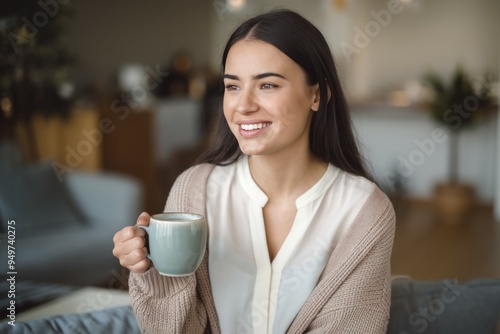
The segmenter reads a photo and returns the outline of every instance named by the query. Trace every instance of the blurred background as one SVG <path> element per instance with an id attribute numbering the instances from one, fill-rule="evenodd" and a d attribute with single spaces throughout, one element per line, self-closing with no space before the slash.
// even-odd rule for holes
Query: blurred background
<path id="1" fill-rule="evenodd" d="M 190 165 L 211 140 L 211 120 L 220 98 L 220 58 L 225 41 L 237 24 L 248 17 L 274 8 L 291 8 L 317 25 L 330 45 L 347 95 L 362 150 L 377 182 L 392 199 L 397 213 L 397 229 L 393 255 L 393 275 L 407 275 L 417 279 L 469 279 L 500 276 L 500 122 L 498 116 L 500 57 L 500 2 L 496 0 L 388 0 L 290 0 L 286 1 L 238 0 L 131 1 L 33 0 L 20 2 L 2 2 L 0 13 L 1 48 L 0 63 L 0 211 L 3 241 L 7 241 L 9 221 L 16 220 L 19 269 L 26 280 L 126 288 L 125 275 L 111 254 L 113 232 L 132 223 L 142 210 L 160 213 L 175 177 Z"/>

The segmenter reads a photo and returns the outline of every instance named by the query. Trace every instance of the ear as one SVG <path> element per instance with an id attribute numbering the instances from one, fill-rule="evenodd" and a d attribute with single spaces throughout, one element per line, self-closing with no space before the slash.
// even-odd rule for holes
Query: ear
<path id="1" fill-rule="evenodd" d="M 311 110 L 315 111 L 315 112 L 319 110 L 320 98 L 320 89 L 319 84 L 315 84 L 313 88 L 314 93 L 313 98 L 314 98 L 312 106 L 311 105 Z M 327 101 L 328 103 L 331 97 L 331 91 L 328 85 L 327 86 L 327 95 L 328 93 L 327 99 Z"/>
<path id="2" fill-rule="evenodd" d="M 317 83 L 312 87 L 313 91 L 313 103 L 311 106 L 311 110 L 314 110 L 312 111 L 317 112 L 319 108 L 320 100 L 320 91 L 319 84 Z"/>

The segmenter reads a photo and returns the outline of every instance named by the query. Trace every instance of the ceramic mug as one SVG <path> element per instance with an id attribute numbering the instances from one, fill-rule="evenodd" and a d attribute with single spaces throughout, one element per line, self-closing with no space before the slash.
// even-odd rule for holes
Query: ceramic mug
<path id="1" fill-rule="evenodd" d="M 204 217 L 198 214 L 178 212 L 164 212 L 166 213 L 155 214 L 151 216 L 149 226 L 136 225 L 136 227 L 143 229 L 148 234 L 149 244 L 149 252 L 147 256 L 161 275 L 177 277 L 190 275 L 194 273 L 199 266 L 204 256 L 206 247 L 207 237 L 207 229 Z"/>

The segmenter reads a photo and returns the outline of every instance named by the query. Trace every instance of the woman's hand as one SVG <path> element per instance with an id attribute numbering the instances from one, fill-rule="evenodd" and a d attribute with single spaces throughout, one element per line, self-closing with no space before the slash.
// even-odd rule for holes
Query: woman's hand
<path id="1" fill-rule="evenodd" d="M 150 267 L 150 261 L 147 257 L 148 249 L 147 251 L 145 240 L 146 232 L 139 228 L 132 226 L 128 226 L 117 232 L 113 238 L 114 246 L 113 251 L 113 255 L 119 259 L 121 265 L 136 273 L 143 273 Z M 144 211 L 138 218 L 136 224 L 147 226 L 149 225 L 150 215 Z"/>

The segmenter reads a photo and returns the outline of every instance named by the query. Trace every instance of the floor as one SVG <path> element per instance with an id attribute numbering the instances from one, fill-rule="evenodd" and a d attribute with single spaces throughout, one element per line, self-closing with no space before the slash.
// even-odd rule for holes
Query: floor
<path id="1" fill-rule="evenodd" d="M 479 278 L 500 278 L 500 222 L 495 223 L 491 207 L 486 206 L 474 208 L 470 215 L 461 225 L 455 226 L 445 225 L 438 220 L 431 205 L 412 201 L 403 201 L 395 205 L 397 221 L 392 260 L 392 269 L 393 275 L 402 275 L 421 280 L 439 280 L 447 278 L 452 278 L 462 282 Z"/>

